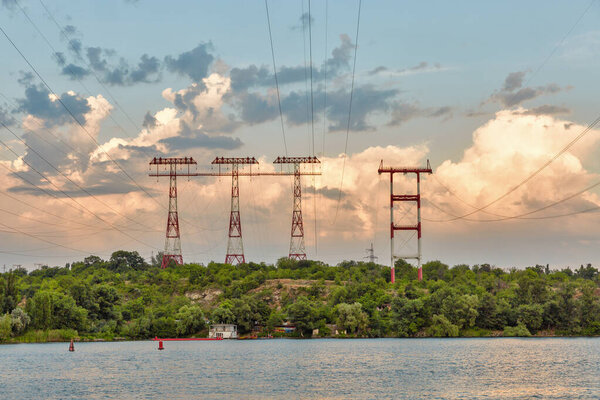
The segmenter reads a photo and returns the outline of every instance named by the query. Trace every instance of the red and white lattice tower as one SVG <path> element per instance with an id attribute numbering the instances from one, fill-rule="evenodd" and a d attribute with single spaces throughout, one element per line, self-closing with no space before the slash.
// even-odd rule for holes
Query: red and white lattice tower
<path id="1" fill-rule="evenodd" d="M 240 212 L 239 201 L 239 165 L 247 165 L 258 164 L 258 161 L 253 157 L 240 158 L 236 157 L 230 158 L 218 157 L 213 160 L 212 164 L 219 165 L 219 170 L 221 165 L 231 165 L 232 187 L 231 206 L 227 252 L 225 260 L 225 264 L 236 264 L 245 263 Z"/>
<path id="2" fill-rule="evenodd" d="M 301 175 L 303 175 L 300 168 L 300 164 L 320 164 L 320 160 L 314 157 L 277 157 L 273 164 L 293 164 L 294 168 L 293 203 L 291 234 L 289 255 L 289 259 L 306 260 L 306 255 L 304 237 L 304 230 L 301 203 L 302 205 Z"/>
<path id="3" fill-rule="evenodd" d="M 384 167 L 382 159 L 378 171 L 379 174 L 386 173 L 390 173 L 390 226 L 391 248 L 391 282 L 395 283 L 395 259 L 413 259 L 417 260 L 418 276 L 418 281 L 422 280 L 421 253 L 421 239 L 422 235 L 421 222 L 421 215 L 420 210 L 421 206 L 420 193 L 420 173 L 433 173 L 428 159 L 426 168 L 412 167 Z M 396 256 L 394 253 L 394 234 L 395 230 L 408 231 L 412 230 L 417 232 L 417 254 L 413 255 L 408 255 Z M 417 207 L 417 221 L 416 225 L 394 225 L 394 202 L 414 202 Z M 417 180 L 417 194 L 413 195 L 407 194 L 395 195 L 393 189 L 393 177 L 394 173 L 415 173 Z"/>
<path id="4" fill-rule="evenodd" d="M 191 157 L 175 158 L 155 158 L 150 163 L 151 166 L 156 165 L 157 169 L 157 173 L 150 176 L 167 176 L 158 173 L 158 169 L 160 165 L 168 166 L 169 170 L 168 175 L 170 179 L 169 194 L 169 205 L 166 232 L 165 247 L 160 268 L 165 268 L 173 261 L 177 264 L 183 264 L 183 259 L 181 249 L 180 231 L 177 204 L 177 176 L 192 176 L 189 170 L 189 166 L 198 164 Z M 188 169 L 187 173 L 182 173 L 177 171 L 177 166 L 187 165 Z"/>

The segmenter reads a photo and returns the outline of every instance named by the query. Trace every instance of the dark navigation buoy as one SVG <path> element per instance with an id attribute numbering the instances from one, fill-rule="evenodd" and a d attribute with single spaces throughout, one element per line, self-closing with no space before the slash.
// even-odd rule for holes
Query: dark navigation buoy
<path id="1" fill-rule="evenodd" d="M 69 351 L 72 352 L 76 351 L 75 350 L 74 347 L 74 343 L 73 339 L 71 339 L 69 347 Z"/>
<path id="2" fill-rule="evenodd" d="M 158 350 L 164 350 L 163 343 L 162 339 L 161 341 L 160 339 L 159 344 Z"/>

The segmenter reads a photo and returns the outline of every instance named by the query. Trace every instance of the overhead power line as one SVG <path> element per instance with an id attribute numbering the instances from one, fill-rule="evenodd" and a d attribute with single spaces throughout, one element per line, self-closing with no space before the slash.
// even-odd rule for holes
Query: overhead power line
<path id="1" fill-rule="evenodd" d="M 567 38 L 573 31 L 575 28 L 587 13 L 596 1 L 597 0 L 592 0 L 584 11 L 580 15 L 579 17 L 567 32 L 543 61 L 527 80 L 523 86 L 527 86 L 552 57 L 556 52 L 562 45 Z"/>
<path id="2" fill-rule="evenodd" d="M 584 210 L 562 214 L 548 216 L 528 217 L 528 216 L 545 210 L 565 202 L 579 196 L 584 193 L 596 187 L 600 186 L 600 180 L 583 189 L 552 203 L 534 210 L 511 216 L 506 216 L 498 214 L 491 214 L 500 217 L 495 219 L 483 219 L 461 218 L 461 219 L 473 222 L 495 222 L 513 219 L 550 219 L 590 212 L 591 211 L 600 209 L 600 206 L 595 207 Z M 438 205 L 427 199 L 424 199 L 430 204 L 440 211 L 446 214 L 454 217 L 454 219 L 446 220 L 427 219 L 431 222 L 448 222 L 454 220 L 459 219 L 456 215 L 443 209 Z"/>
<path id="3" fill-rule="evenodd" d="M 57 186 L 47 177 L 41 172 L 24 159 L 22 159 L 25 165 L 26 165 L 39 175 L 43 179 L 47 182 L 58 191 L 78 205 L 82 209 L 99 220 L 105 223 L 121 233 L 126 236 L 148 247 L 155 248 L 154 246 L 147 244 L 115 226 L 115 225 L 107 221 L 92 211 L 87 207 L 79 202 L 72 196 Z M 4 141 L 0 140 L 0 144 L 5 147 L 18 158 L 18 154 L 10 147 Z M 2 122 L 0 122 L 1 125 L 12 133 L 12 131 Z"/>
<path id="4" fill-rule="evenodd" d="M 32 147 L 20 137 L 2 121 L 0 121 L 0 125 L 1 125 L 8 131 L 20 142 L 27 148 L 59 174 L 62 176 L 84 193 L 93 198 L 116 214 L 130 221 L 147 229 L 153 229 L 145 224 L 135 220 L 123 214 L 113 207 L 97 197 L 86 189 L 74 181 L 68 176 L 65 174 L 58 168 L 46 159 L 45 157 Z"/>
<path id="5" fill-rule="evenodd" d="M 357 54 L 358 43 L 360 23 L 361 11 L 362 0 L 359 0 L 358 7 L 358 11 L 356 31 L 353 64 L 350 95 L 348 116 L 344 150 L 342 170 L 340 182 L 340 186 L 338 192 L 338 198 L 335 212 L 333 222 L 334 224 L 337 219 L 337 217 L 339 210 L 343 188 L 344 177 L 347 154 L 349 135 L 350 128 L 351 124 L 352 106 L 355 77 Z"/>
<path id="6" fill-rule="evenodd" d="M 164 208 L 166 207 L 159 202 L 144 188 L 109 154 L 104 149 L 82 123 L 66 105 L 63 101 L 49 85 L 47 82 L 16 45 L 12 39 L 8 35 L 4 29 L 0 26 L 0 31 L 28 65 L 49 91 L 50 93 L 54 95 L 57 100 L 87 136 L 95 143 L 98 148 L 119 170 L 153 201 L 158 205 Z"/>
<path id="7" fill-rule="evenodd" d="M 140 127 L 135 123 L 131 117 L 126 111 L 120 104 L 112 93 L 108 88 L 102 81 L 94 69 L 89 62 L 86 62 L 88 68 L 94 76 L 96 80 L 102 87 L 104 91 L 108 94 L 110 98 L 120 111 L 124 114 L 126 118 L 132 125 L 136 130 Z M 63 28 L 58 22 L 54 16 L 42 0 L 38 0 L 50 18 L 57 27 L 59 31 L 68 42 L 72 39 L 68 31 Z M 118 127 L 119 126 L 121 130 L 127 134 L 123 127 L 115 121 Z M 144 148 L 141 150 L 145 152 Z M 151 156 L 147 154 L 149 157 Z"/>
<path id="8" fill-rule="evenodd" d="M 268 0 L 265 0 L 265 4 L 267 20 L 271 51 L 276 89 L 281 125 L 282 134 L 284 147 L 286 156 L 288 156 L 287 142 L 286 140 L 284 124 L 282 109 L 281 104 L 280 93 L 277 72 L 274 50 L 273 40 L 272 35 L 270 18 L 268 4 Z"/>
<path id="9" fill-rule="evenodd" d="M 600 115 L 557 153 L 532 173 L 525 178 L 502 195 L 481 207 L 477 207 L 472 211 L 462 215 L 456 216 L 446 221 L 447 222 L 453 221 L 459 219 L 464 219 L 476 213 L 484 210 L 508 196 L 527 183 L 566 152 L 578 141 L 596 126 L 600 121 Z"/>

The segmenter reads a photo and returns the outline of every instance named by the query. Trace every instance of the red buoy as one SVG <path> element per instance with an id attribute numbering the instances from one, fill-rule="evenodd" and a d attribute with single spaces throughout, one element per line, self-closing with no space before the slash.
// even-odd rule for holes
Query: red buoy
<path id="1" fill-rule="evenodd" d="M 69 347 L 69 351 L 72 352 L 76 351 L 75 350 L 74 347 L 74 343 L 73 339 L 71 339 Z"/>
<path id="2" fill-rule="evenodd" d="M 160 339 L 159 344 L 158 350 L 164 350 L 163 343 L 162 339 L 161 341 Z"/>

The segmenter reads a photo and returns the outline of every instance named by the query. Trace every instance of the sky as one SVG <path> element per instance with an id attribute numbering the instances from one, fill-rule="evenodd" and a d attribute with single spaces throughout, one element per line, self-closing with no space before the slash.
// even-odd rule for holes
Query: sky
<path id="1" fill-rule="evenodd" d="M 597 85 L 600 79 L 600 1 L 413 2 L 371 1 L 359 1 L 267 1 L 274 51 L 272 54 L 265 1 L 92 1 L 0 0 L 0 209 L 0 267 L 70 264 L 92 254 L 108 259 L 114 250 L 136 250 L 146 259 L 164 249 L 169 179 L 149 177 L 149 161 L 154 157 L 192 156 L 198 163 L 193 171 L 210 172 L 213 158 L 254 156 L 261 162 L 254 170 L 273 171 L 276 156 L 318 156 L 320 177 L 303 177 L 303 213 L 307 257 L 333 264 L 346 260 L 363 260 L 372 242 L 380 263 L 389 264 L 389 177 L 376 173 L 382 159 L 385 165 L 424 166 L 429 159 L 434 173 L 422 178 L 423 261 L 440 260 L 451 265 L 487 263 L 506 268 L 548 263 L 553 269 L 599 262 L 600 196 L 599 130 L 585 128 L 598 118 Z M 206 263 L 225 259 L 230 206 L 231 178 L 180 177 L 177 184 L 183 261 Z M 246 260 L 271 263 L 288 254 L 292 207 L 292 177 L 240 177 L 240 206 Z M 411 234 L 397 233 L 394 253 L 400 256 L 416 252 L 416 241 Z M 394 193 L 414 193 L 417 185 L 413 175 L 396 175 Z M 416 209 L 407 205 L 397 205 L 394 216 L 396 223 L 415 223 Z M 281 107 L 280 113 L 271 54 L 275 57 Z"/>

